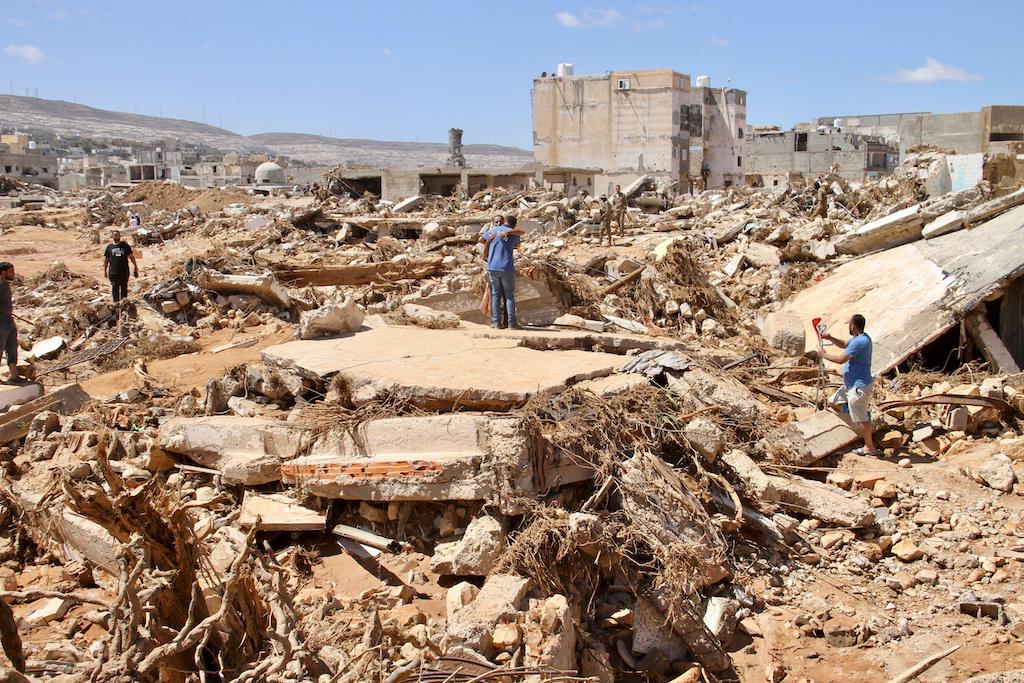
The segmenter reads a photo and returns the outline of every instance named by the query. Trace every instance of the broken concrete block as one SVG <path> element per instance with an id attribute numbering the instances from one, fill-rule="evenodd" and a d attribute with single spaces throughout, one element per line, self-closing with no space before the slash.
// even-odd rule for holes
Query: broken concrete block
<path id="1" fill-rule="evenodd" d="M 26 621 L 31 624 L 45 624 L 57 619 L 63 618 L 70 608 L 74 605 L 74 601 L 67 598 L 55 597 L 47 600 L 37 609 L 27 615 Z"/>
<path id="2" fill-rule="evenodd" d="M 165 314 L 172 314 L 182 310 L 182 306 L 174 300 L 165 300 L 160 303 L 161 311 Z"/>
<path id="3" fill-rule="evenodd" d="M 806 332 L 804 324 L 800 317 L 794 313 L 788 312 L 774 312 L 758 318 L 757 323 L 760 334 L 769 345 L 792 356 L 798 356 L 804 354 L 806 339 Z"/>
<path id="4" fill-rule="evenodd" d="M 682 659 L 689 653 L 685 642 L 680 635 L 676 634 L 669 623 L 666 615 L 651 601 L 645 598 L 639 598 L 636 603 L 633 620 L 633 637 L 631 649 L 634 653 L 643 654 L 659 651 L 671 659 Z"/>
<path id="5" fill-rule="evenodd" d="M 480 592 L 480 588 L 467 582 L 460 582 L 448 589 L 446 596 L 446 610 L 447 618 L 451 619 L 454 614 L 473 601 Z"/>
<path id="6" fill-rule="evenodd" d="M 904 539 L 892 545 L 891 553 L 901 561 L 905 563 L 913 562 L 924 557 L 924 552 L 909 539 Z"/>
<path id="7" fill-rule="evenodd" d="M 197 275 L 197 284 L 204 288 L 220 294 L 248 294 L 256 296 L 268 304 L 285 308 L 290 308 L 292 301 L 286 290 L 273 274 L 255 275 L 231 275 L 208 270 L 204 270 Z"/>
<path id="8" fill-rule="evenodd" d="M 714 375 L 700 368 L 695 368 L 684 373 L 681 377 L 674 373 L 668 373 L 668 388 L 682 399 L 689 411 L 717 405 L 723 413 L 734 419 L 755 422 L 760 418 L 763 406 L 747 388 L 732 378 Z"/>
<path id="9" fill-rule="evenodd" d="M 518 612 L 523 609 L 526 596 L 532 585 L 532 580 L 512 575 L 496 574 L 489 577 L 475 599 L 449 618 L 445 641 L 448 646 L 462 645 L 468 648 L 479 652 L 488 658 L 493 658 L 496 653 L 491 639 L 494 628 L 498 623 L 514 620 Z"/>
<path id="10" fill-rule="evenodd" d="M 302 312 L 298 328 L 298 338 L 305 340 L 333 336 L 356 331 L 361 327 L 366 313 L 356 303 L 354 297 L 350 296 L 342 304 L 327 304 L 315 310 Z"/>
<path id="11" fill-rule="evenodd" d="M 922 231 L 922 235 L 925 239 L 929 239 L 953 232 L 962 228 L 964 224 L 964 212 L 957 210 L 951 210 L 925 225 Z"/>
<path id="12" fill-rule="evenodd" d="M 696 418 L 688 422 L 684 430 L 684 435 L 688 443 L 701 455 L 708 460 L 713 461 L 720 455 L 725 445 L 725 436 L 722 430 L 714 423 L 704 418 Z"/>
<path id="13" fill-rule="evenodd" d="M 998 453 L 973 470 L 974 478 L 989 487 L 1004 492 L 1011 492 L 1016 478 L 1012 465 L 1012 461 L 1003 453 Z"/>
<path id="14" fill-rule="evenodd" d="M 60 336 L 56 336 L 38 341 L 34 344 L 29 352 L 30 357 L 38 359 L 46 359 L 56 357 L 66 345 L 64 338 Z"/>
<path id="15" fill-rule="evenodd" d="M 723 272 L 730 277 L 733 277 L 741 268 L 745 260 L 745 254 L 741 252 L 736 254 L 732 257 L 730 259 L 722 269 Z"/>
<path id="16" fill-rule="evenodd" d="M 823 410 L 796 421 L 775 431 L 768 439 L 778 442 L 785 441 L 789 446 L 786 457 L 789 463 L 804 466 L 810 465 L 827 456 L 854 443 L 860 438 L 848 417 L 830 410 Z"/>
<path id="17" fill-rule="evenodd" d="M 305 507 L 286 494 L 263 494 L 250 491 L 245 491 L 238 522 L 242 527 L 251 527 L 258 522 L 257 530 L 268 531 L 295 531 L 324 530 L 326 526 L 326 514 Z"/>
<path id="18" fill-rule="evenodd" d="M 576 315 L 568 314 L 564 314 L 553 321 L 554 325 L 560 327 L 569 327 L 579 329 L 584 329 L 596 332 L 603 332 L 605 328 L 605 323 L 601 321 L 588 320 Z"/>
<path id="19" fill-rule="evenodd" d="M 861 254 L 882 249 L 886 249 L 919 239 L 921 236 L 922 220 L 920 213 L 920 203 L 859 226 L 838 238 L 835 249 L 842 254 Z"/>
<path id="20" fill-rule="evenodd" d="M 507 542 L 501 523 L 493 517 L 483 516 L 470 521 L 463 537 L 457 541 L 437 544 L 430 565 L 431 571 L 444 575 L 469 576 L 486 576 L 493 569 L 506 546 Z"/>
<path id="21" fill-rule="evenodd" d="M 81 409 L 92 398 L 82 388 L 79 384 L 69 384 L 54 389 L 37 398 L 24 403 L 0 416 L 0 444 L 8 443 L 25 437 L 35 416 L 40 413 L 48 410 L 63 415 L 71 414 Z"/>
<path id="22" fill-rule="evenodd" d="M 281 478 L 281 464 L 294 458 L 304 449 L 308 437 L 302 430 L 282 421 L 264 418 L 242 418 L 231 416 L 211 416 L 194 418 L 173 418 L 161 425 L 158 445 L 166 451 L 186 456 L 200 465 L 219 470 L 228 484 L 256 485 L 277 481 Z"/>
<path id="23" fill-rule="evenodd" d="M 522 631 L 517 623 L 497 624 L 492 633 L 492 642 L 496 650 L 504 652 L 511 652 L 515 650 L 522 641 Z"/>
<path id="24" fill-rule="evenodd" d="M 751 266 L 759 268 L 774 268 L 780 266 L 782 253 L 780 249 L 771 245 L 760 242 L 750 242 L 744 251 L 745 259 Z"/>
<path id="25" fill-rule="evenodd" d="M 737 614 L 740 606 L 737 601 L 725 597 L 715 596 L 709 598 L 705 601 L 703 619 L 705 625 L 718 639 L 723 646 L 727 646 L 732 640 L 737 624 Z"/>
<path id="26" fill-rule="evenodd" d="M 0 385 L 0 410 L 3 410 L 12 405 L 22 405 L 31 401 L 43 395 L 43 388 L 41 384 L 33 382 L 21 385 Z"/>
<path id="27" fill-rule="evenodd" d="M 552 669 L 558 671 L 575 671 L 577 667 L 575 654 L 576 642 L 576 635 L 570 607 L 565 596 L 557 594 L 543 600 L 532 600 L 524 625 L 524 641 L 525 645 L 524 666 L 532 668 Z"/>
<path id="28" fill-rule="evenodd" d="M 401 200 L 391 208 L 393 213 L 403 213 L 412 211 L 421 206 L 423 199 L 421 195 L 414 195 Z"/>
<path id="29" fill-rule="evenodd" d="M 733 450 L 721 457 L 758 496 L 766 500 L 792 504 L 828 524 L 853 528 L 867 527 L 874 522 L 874 512 L 864 501 L 837 491 L 830 485 L 796 476 L 789 478 L 766 475 L 747 454 L 739 450 Z"/>
<path id="30" fill-rule="evenodd" d="M 462 322 L 461 318 L 454 313 L 438 310 L 417 304 L 407 303 L 402 306 L 402 316 L 408 321 L 420 326 L 435 329 L 455 328 L 461 326 Z"/>

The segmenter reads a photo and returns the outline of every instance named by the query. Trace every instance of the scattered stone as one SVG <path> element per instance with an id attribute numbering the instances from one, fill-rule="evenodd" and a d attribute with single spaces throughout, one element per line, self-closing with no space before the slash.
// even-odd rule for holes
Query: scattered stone
<path id="1" fill-rule="evenodd" d="M 494 517 L 480 516 L 471 521 L 462 538 L 457 541 L 437 544 L 430 566 L 431 571 L 445 575 L 470 576 L 486 576 L 491 572 L 507 544 L 506 538 L 500 522 Z"/>
<path id="2" fill-rule="evenodd" d="M 986 462 L 974 470 L 975 478 L 984 484 L 994 489 L 1005 492 L 1011 492 L 1016 478 L 1011 461 L 1006 455 L 1000 453 L 993 456 Z"/>
<path id="3" fill-rule="evenodd" d="M 892 545 L 891 553 L 901 561 L 906 563 L 915 561 L 924 557 L 924 553 L 921 549 L 908 539 L 904 539 Z"/>

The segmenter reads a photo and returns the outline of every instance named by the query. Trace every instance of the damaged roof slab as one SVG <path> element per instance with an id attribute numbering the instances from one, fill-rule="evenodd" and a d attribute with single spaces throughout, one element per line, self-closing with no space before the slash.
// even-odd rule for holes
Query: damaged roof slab
<path id="1" fill-rule="evenodd" d="M 523 347 L 520 340 L 512 338 L 486 338 L 464 329 L 427 330 L 410 326 L 381 325 L 368 328 L 336 338 L 295 341 L 267 348 L 262 353 L 265 362 L 317 379 L 328 379 L 338 374 L 347 383 L 355 404 L 363 404 L 389 391 L 397 391 L 420 407 L 448 409 L 457 406 L 481 409 L 507 410 L 522 405 L 532 396 L 555 394 L 580 381 L 610 375 L 623 363 L 623 357 L 614 354 L 575 350 L 541 351 Z"/>
<path id="2" fill-rule="evenodd" d="M 840 336 L 850 315 L 860 313 L 867 319 L 867 331 L 874 341 L 872 371 L 876 376 L 891 369 L 938 337 L 1003 285 L 1024 273 L 1024 207 L 1019 207 L 978 226 L 861 257 L 842 265 L 822 281 L 798 293 L 782 310 L 800 316 L 806 328 L 806 351 L 816 347 L 817 337 L 811 321 L 819 315 L 832 331 Z"/>

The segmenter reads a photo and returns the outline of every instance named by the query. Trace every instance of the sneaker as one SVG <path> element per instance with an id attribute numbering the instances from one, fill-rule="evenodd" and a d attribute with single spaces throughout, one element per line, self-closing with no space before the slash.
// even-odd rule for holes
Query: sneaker
<path id="1" fill-rule="evenodd" d="M 495 322 L 492 322 L 489 326 L 493 329 L 502 329 L 502 327 L 499 323 Z"/>
<path id="2" fill-rule="evenodd" d="M 509 329 L 516 330 L 523 330 L 524 328 L 516 322 L 512 322 L 508 327 Z"/>
<path id="3" fill-rule="evenodd" d="M 881 454 L 881 451 L 877 449 L 873 450 L 869 450 L 864 447 L 860 447 L 853 450 L 852 453 L 858 455 L 877 456 Z"/>

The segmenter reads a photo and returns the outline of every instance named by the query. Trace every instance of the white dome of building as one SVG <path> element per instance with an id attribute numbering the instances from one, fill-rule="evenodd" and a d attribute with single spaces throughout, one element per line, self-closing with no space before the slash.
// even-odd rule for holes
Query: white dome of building
<path id="1" fill-rule="evenodd" d="M 286 182 L 284 169 L 276 163 L 267 161 L 261 164 L 255 169 L 255 185 L 282 185 Z"/>

